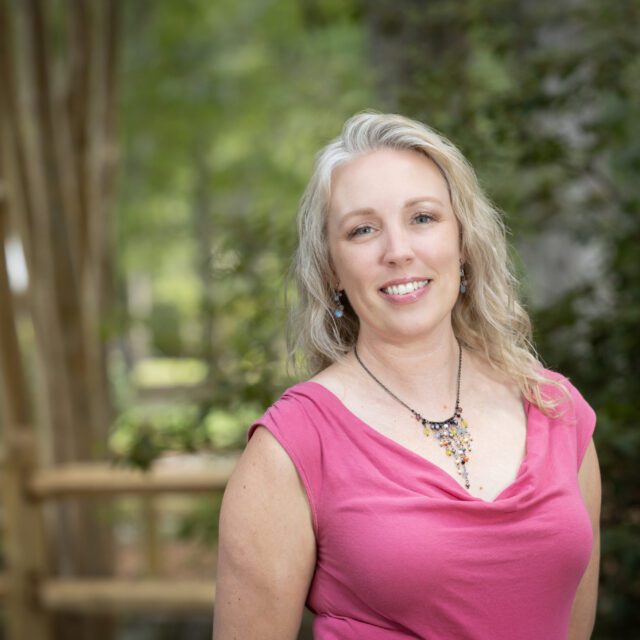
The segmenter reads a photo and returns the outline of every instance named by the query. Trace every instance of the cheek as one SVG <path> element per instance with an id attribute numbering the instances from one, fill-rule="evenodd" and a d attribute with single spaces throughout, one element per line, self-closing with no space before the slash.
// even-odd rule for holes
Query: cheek
<path id="1" fill-rule="evenodd" d="M 333 263 L 335 276 L 340 289 L 346 289 L 349 293 L 351 297 L 356 295 L 363 277 L 358 271 L 357 266 L 354 262 L 344 258 L 344 256 L 336 256 Z"/>
<path id="2" fill-rule="evenodd" d="M 460 258 L 459 238 L 457 228 L 450 228 L 441 237 L 436 239 L 436 241 L 432 247 L 434 259 L 440 264 L 443 269 L 459 272 Z"/>
<path id="3" fill-rule="evenodd" d="M 428 264 L 433 265 L 441 275 L 457 274 L 459 270 L 460 261 L 460 255 L 457 246 L 453 245 L 448 241 L 442 240 L 433 243 L 424 255 L 424 261 Z"/>
<path id="4" fill-rule="evenodd" d="M 359 283 L 366 279 L 371 274 L 371 270 L 366 264 L 368 260 L 365 252 L 361 251 L 353 252 L 337 245 L 329 246 L 331 264 L 335 274 L 340 283 L 341 287 L 349 286 L 349 284 Z"/>

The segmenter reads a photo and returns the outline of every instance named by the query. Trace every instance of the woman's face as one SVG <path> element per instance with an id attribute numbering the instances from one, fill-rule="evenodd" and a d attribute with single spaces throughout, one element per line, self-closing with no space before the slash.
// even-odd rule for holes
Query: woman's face
<path id="1" fill-rule="evenodd" d="M 360 321 L 360 336 L 374 334 L 386 341 L 397 342 L 430 334 L 451 325 L 451 312 L 459 294 L 460 278 L 460 257 L 459 225 L 452 209 L 446 182 L 436 165 L 424 155 L 416 151 L 384 149 L 365 154 L 335 170 L 332 179 L 332 193 L 327 224 L 330 253 L 335 274 L 337 288 L 344 290 Z"/>

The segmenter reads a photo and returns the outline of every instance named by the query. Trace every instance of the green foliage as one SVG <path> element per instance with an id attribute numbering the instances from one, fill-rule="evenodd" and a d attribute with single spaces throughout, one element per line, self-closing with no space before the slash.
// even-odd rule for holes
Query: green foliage
<path id="1" fill-rule="evenodd" d="M 371 106 L 370 74 L 366 71 L 364 33 L 351 2 L 299 3 L 287 0 L 272 3 L 191 1 L 179 5 L 167 1 L 141 2 L 129 7 L 124 56 L 122 127 L 124 168 L 119 201 L 119 265 L 121 277 L 141 271 L 152 278 L 156 306 L 149 321 L 157 351 L 169 355 L 202 355 L 202 339 L 178 334 L 177 320 L 201 332 L 206 314 L 214 317 L 210 339 L 212 380 L 219 393 L 211 402 L 222 407 L 232 399 L 265 405 L 289 382 L 282 367 L 285 276 L 295 242 L 294 213 L 317 148 L 337 133 L 343 120 L 354 111 Z M 199 244 L 204 236 L 196 221 L 204 219 L 210 230 L 204 251 Z"/>
<path id="2" fill-rule="evenodd" d="M 137 364 L 131 374 L 132 381 L 138 388 L 177 385 L 194 385 L 204 382 L 207 373 L 206 364 L 201 360 L 193 358 L 149 358 Z"/>
<path id="3" fill-rule="evenodd" d="M 213 496 L 199 499 L 194 509 L 181 520 L 177 536 L 181 539 L 198 541 L 205 545 L 213 545 L 217 543 L 218 539 L 218 524 L 222 498 L 222 494 L 216 494 Z"/>
<path id="4" fill-rule="evenodd" d="M 146 470 L 150 468 L 152 462 L 165 451 L 200 452 L 228 450 L 236 450 L 244 446 L 247 427 L 261 414 L 260 409 L 246 405 L 239 406 L 233 411 L 214 409 L 209 411 L 202 417 L 198 406 L 193 404 L 179 404 L 174 403 L 149 407 L 134 407 L 121 413 L 113 427 L 109 445 L 114 460 Z"/>

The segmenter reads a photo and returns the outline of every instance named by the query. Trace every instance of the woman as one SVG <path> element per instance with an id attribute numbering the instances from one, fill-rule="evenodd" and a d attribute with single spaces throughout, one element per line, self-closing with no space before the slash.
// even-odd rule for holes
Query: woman
<path id="1" fill-rule="evenodd" d="M 295 264 L 299 295 L 292 336 L 294 351 L 302 351 L 314 376 L 288 390 L 249 430 L 247 447 L 226 489 L 220 520 L 219 566 L 214 627 L 215 639 L 296 639 L 304 604 L 315 612 L 314 637 L 321 640 L 422 638 L 426 639 L 557 640 L 589 638 L 595 617 L 599 555 L 600 476 L 592 436 L 595 413 L 566 378 L 542 368 L 530 344 L 530 321 L 517 300 L 500 217 L 482 193 L 472 169 L 453 145 L 424 125 L 396 115 L 364 113 L 349 119 L 339 137 L 320 153 L 299 213 L 299 247 Z"/>

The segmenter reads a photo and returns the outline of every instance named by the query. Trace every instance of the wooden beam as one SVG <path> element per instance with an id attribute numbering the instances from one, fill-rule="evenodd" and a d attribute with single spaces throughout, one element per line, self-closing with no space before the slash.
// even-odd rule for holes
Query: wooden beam
<path id="1" fill-rule="evenodd" d="M 53 468 L 36 470 L 28 486 L 28 493 L 35 499 L 46 499 L 65 496 L 84 496 L 128 494 L 181 493 L 208 492 L 223 490 L 239 458 L 239 454 L 218 460 L 211 469 L 199 471 L 169 470 L 153 470 L 145 472 L 136 469 L 116 467 L 106 463 L 70 463 Z"/>
<path id="2" fill-rule="evenodd" d="M 144 580 L 100 579 L 78 579 L 67 578 L 46 580 L 41 583 L 40 596 L 42 606 L 48 611 L 63 611 L 83 613 L 128 612 L 159 612 L 186 613 L 207 612 L 212 613 L 215 596 L 215 582 L 213 578 L 209 581 L 199 580 L 179 581 L 166 579 Z"/>
<path id="3" fill-rule="evenodd" d="M 135 389 L 135 399 L 137 403 L 153 405 L 154 404 L 170 404 L 178 402 L 197 402 L 206 401 L 216 397 L 216 387 L 210 383 L 207 382 L 193 385 L 176 385 L 145 387 L 139 387 Z"/>

